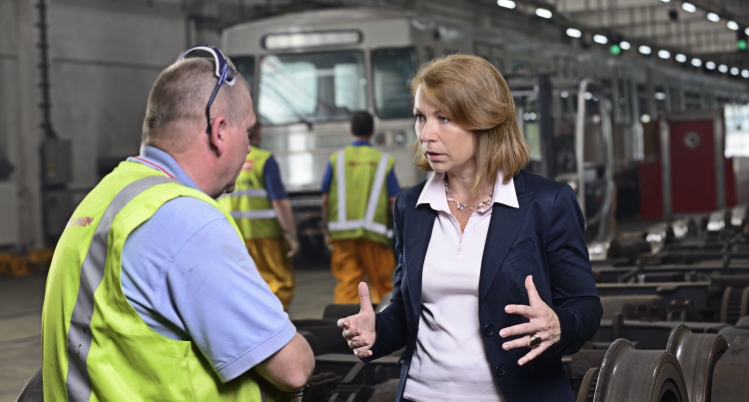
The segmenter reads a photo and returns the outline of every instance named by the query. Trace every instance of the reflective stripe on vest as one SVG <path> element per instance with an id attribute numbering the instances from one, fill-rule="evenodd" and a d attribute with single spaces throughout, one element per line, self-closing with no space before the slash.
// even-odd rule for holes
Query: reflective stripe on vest
<path id="1" fill-rule="evenodd" d="M 277 215 L 274 209 L 268 209 L 266 210 L 256 210 L 234 211 L 230 212 L 232 217 L 236 219 L 246 218 L 251 220 L 276 218 Z M 261 189 L 236 190 L 231 193 L 221 195 L 218 199 L 245 197 L 250 197 L 267 198 L 268 194 L 265 189 L 259 188 Z"/>
<path id="2" fill-rule="evenodd" d="M 219 198 L 227 198 L 244 196 L 253 197 L 262 197 L 267 198 L 268 194 L 266 190 L 261 188 L 257 189 L 240 190 L 236 190 L 231 193 L 221 195 Z"/>
<path id="3" fill-rule="evenodd" d="M 244 218 L 249 219 L 265 219 L 276 218 L 276 212 L 272 208 L 268 210 L 261 210 L 239 211 L 232 211 L 231 216 L 236 219 Z"/>
<path id="4" fill-rule="evenodd" d="M 393 232 L 385 225 L 374 221 L 378 200 L 384 183 L 389 156 L 383 153 L 378 163 L 368 201 L 364 219 L 358 220 L 346 220 L 347 213 L 346 204 L 345 167 L 344 154 L 345 150 L 340 150 L 337 154 L 336 178 L 337 192 L 338 221 L 328 223 L 328 227 L 330 231 L 354 230 L 362 228 L 387 237 L 392 238 Z"/>
<path id="5" fill-rule="evenodd" d="M 102 281 L 108 248 L 108 239 L 111 226 L 115 217 L 125 205 L 142 192 L 156 185 L 172 182 L 175 180 L 161 176 L 151 176 L 136 181 L 128 185 L 119 192 L 108 206 L 98 225 L 89 249 L 81 268 L 80 283 L 77 298 L 71 319 L 67 342 L 68 354 L 68 376 L 66 382 L 68 397 L 69 401 L 88 401 L 91 395 L 92 387 L 88 372 L 87 363 L 88 354 L 91 348 L 92 336 L 90 326 L 94 311 L 94 293 Z"/>

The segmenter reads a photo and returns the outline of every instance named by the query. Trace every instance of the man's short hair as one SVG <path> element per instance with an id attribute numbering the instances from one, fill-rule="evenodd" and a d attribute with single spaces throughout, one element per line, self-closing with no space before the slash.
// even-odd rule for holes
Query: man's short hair
<path id="1" fill-rule="evenodd" d="M 217 81 L 215 74 L 214 62 L 204 58 L 191 58 L 173 64 L 165 69 L 157 78 L 150 93 L 145 117 L 143 125 L 142 140 L 144 144 L 156 145 L 165 148 L 182 148 L 180 139 L 172 128 L 177 123 L 200 126 L 204 129 L 207 124 L 205 113 L 206 106 Z M 248 84 L 239 74 L 234 86 L 222 85 L 212 106 L 211 117 L 224 113 L 230 125 L 239 125 L 248 114 L 250 105 L 242 91 L 249 90 Z"/>
<path id="2" fill-rule="evenodd" d="M 374 126 L 373 118 L 371 114 L 365 111 L 358 111 L 353 114 L 350 121 L 351 131 L 355 136 L 370 136 L 373 134 Z"/>

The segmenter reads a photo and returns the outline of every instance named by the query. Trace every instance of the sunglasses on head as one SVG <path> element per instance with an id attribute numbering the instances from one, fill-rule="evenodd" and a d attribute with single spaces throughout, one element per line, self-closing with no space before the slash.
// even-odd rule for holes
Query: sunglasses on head
<path id="1" fill-rule="evenodd" d="M 222 84 L 225 83 L 232 87 L 236 81 L 237 73 L 236 69 L 230 65 L 226 58 L 218 48 L 211 46 L 206 46 L 200 45 L 188 49 L 182 52 L 177 59 L 176 62 L 191 58 L 202 58 L 213 59 L 215 66 L 215 75 L 219 79 L 211 95 L 206 107 L 205 111 L 207 122 L 206 133 L 210 134 L 211 130 L 210 108 Z"/>

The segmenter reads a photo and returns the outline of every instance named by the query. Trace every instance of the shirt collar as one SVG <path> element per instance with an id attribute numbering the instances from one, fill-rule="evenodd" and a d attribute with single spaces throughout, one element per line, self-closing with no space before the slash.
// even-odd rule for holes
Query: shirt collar
<path id="1" fill-rule="evenodd" d="M 352 142 L 352 146 L 371 146 L 371 144 L 369 141 L 365 140 L 357 140 Z"/>
<path id="2" fill-rule="evenodd" d="M 178 181 L 184 185 L 202 191 L 194 182 L 171 155 L 164 151 L 152 146 L 145 145 L 140 148 L 140 155 L 137 157 L 130 157 L 126 161 L 140 163 L 162 172 Z"/>
<path id="3" fill-rule="evenodd" d="M 420 194 L 416 206 L 423 204 L 429 204 L 432 209 L 439 211 L 450 211 L 445 194 L 444 179 L 444 173 L 433 172 L 430 176 Z M 512 178 L 506 183 L 503 183 L 503 173 L 500 171 L 495 182 L 492 200 L 494 204 L 503 204 L 515 208 L 519 208 L 514 182 Z"/>

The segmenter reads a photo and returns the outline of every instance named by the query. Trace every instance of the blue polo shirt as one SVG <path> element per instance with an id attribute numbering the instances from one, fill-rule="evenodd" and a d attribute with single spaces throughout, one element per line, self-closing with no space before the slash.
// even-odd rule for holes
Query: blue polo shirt
<path id="1" fill-rule="evenodd" d="M 290 342 L 296 332 L 281 304 L 260 275 L 243 242 L 221 211 L 203 201 L 190 197 L 179 197 L 166 203 L 147 221 L 133 231 L 124 244 L 122 260 L 122 287 L 126 298 L 149 327 L 161 335 L 177 340 L 188 340 L 195 343 L 224 382 L 234 379 L 269 357 Z M 164 171 L 186 186 L 199 189 L 170 155 L 154 147 L 143 146 L 139 157 L 127 159 Z"/>
<path id="2" fill-rule="evenodd" d="M 265 189 L 268 195 L 269 201 L 274 201 L 280 199 L 288 198 L 285 188 L 281 180 L 279 167 L 274 157 L 271 155 L 265 163 L 263 173 L 263 180 L 265 184 Z M 259 147 L 258 145 L 252 144 L 252 148 Z"/>
<path id="3" fill-rule="evenodd" d="M 394 172 L 395 169 L 391 169 L 387 177 L 387 181 L 386 181 L 388 196 L 391 197 L 397 196 L 400 192 L 400 187 Z M 322 183 L 321 192 L 327 194 L 329 193 L 333 175 L 332 166 L 329 160 L 325 171 Z M 370 142 L 362 140 L 357 140 L 352 143 L 352 146 L 372 146 Z"/>

